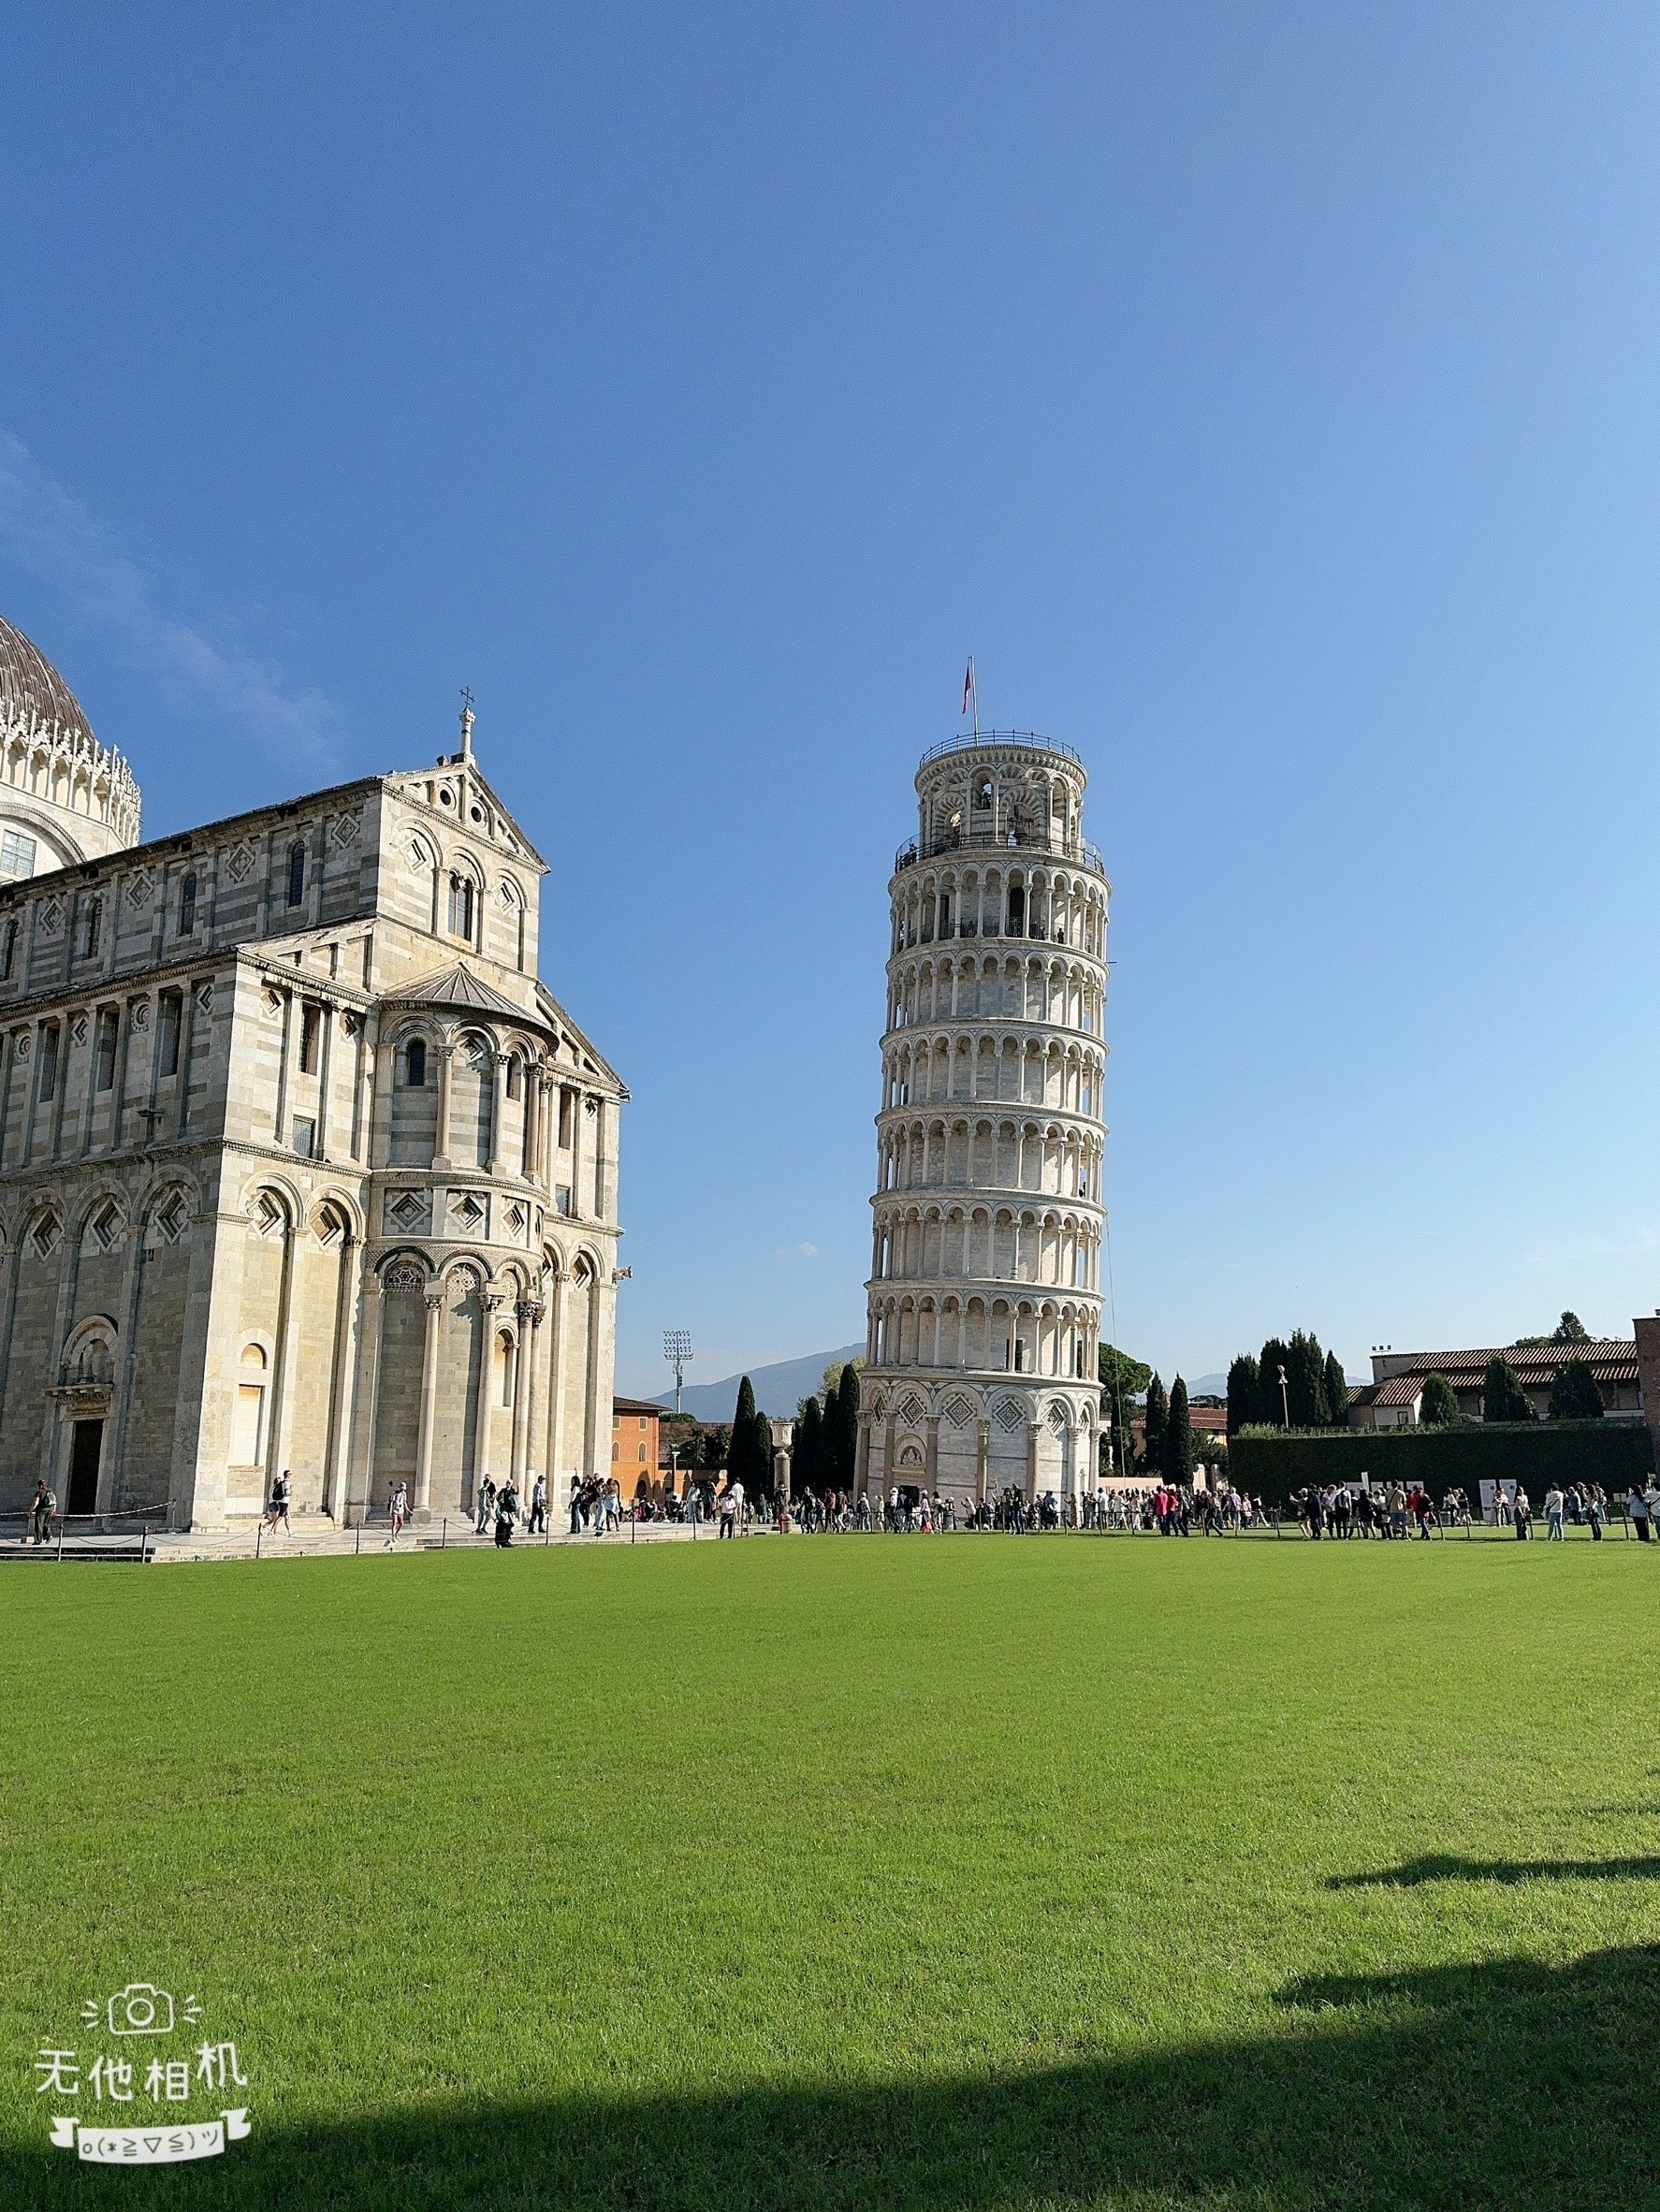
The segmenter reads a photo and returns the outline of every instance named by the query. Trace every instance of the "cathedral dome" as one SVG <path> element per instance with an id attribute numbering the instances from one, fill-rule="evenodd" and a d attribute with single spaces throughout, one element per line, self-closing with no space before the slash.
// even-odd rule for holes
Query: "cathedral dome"
<path id="1" fill-rule="evenodd" d="M 0 617 L 0 727 L 60 729 L 64 734 L 81 733 L 91 737 L 90 727 L 81 707 L 61 675 L 22 633 Z"/>
<path id="2" fill-rule="evenodd" d="M 95 858 L 138 843 L 142 802 L 130 768 L 122 754 L 98 743 L 76 697 L 56 669 L 22 633 L 0 617 L 0 880 L 38 874 Z"/>

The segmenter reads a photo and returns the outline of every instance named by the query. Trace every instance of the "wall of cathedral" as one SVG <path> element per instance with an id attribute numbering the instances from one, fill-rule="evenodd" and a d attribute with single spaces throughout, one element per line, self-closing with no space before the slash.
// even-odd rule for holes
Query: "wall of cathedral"
<path id="1" fill-rule="evenodd" d="M 541 866 L 468 763 L 431 771 L 365 781 L 0 891 L 0 1508 L 20 1509 L 43 1471 L 71 1509 L 109 1511 L 171 1499 L 177 1518 L 214 1526 L 256 1513 L 276 1471 L 291 1470 L 296 1508 L 351 1518 L 383 1505 L 397 1480 L 433 1515 L 469 1510 L 481 1475 L 550 1473 L 559 1492 L 608 1450 L 616 1277 L 619 1084 L 535 980 Z M 77 1433 L 91 1426 L 102 1443 L 77 1477 Z"/>

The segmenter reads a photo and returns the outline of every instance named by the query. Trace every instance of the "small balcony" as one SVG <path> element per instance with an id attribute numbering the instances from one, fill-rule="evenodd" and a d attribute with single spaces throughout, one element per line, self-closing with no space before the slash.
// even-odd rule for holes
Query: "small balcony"
<path id="1" fill-rule="evenodd" d="M 896 875 L 908 867 L 958 853 L 995 852 L 1022 863 L 1060 863 L 1084 868 L 1106 880 L 1104 862 L 1099 850 L 1082 837 L 1070 840 L 1056 833 L 1046 837 L 1007 827 L 997 828 L 988 824 L 984 828 L 946 829 L 925 838 L 914 837 L 896 851 L 893 872 Z"/>

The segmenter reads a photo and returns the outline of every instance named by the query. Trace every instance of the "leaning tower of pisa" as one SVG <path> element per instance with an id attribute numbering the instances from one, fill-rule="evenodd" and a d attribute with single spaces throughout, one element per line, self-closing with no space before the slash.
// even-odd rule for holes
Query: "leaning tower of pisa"
<path id="1" fill-rule="evenodd" d="M 1008 1489 L 1074 1499 L 1095 1485 L 1099 1412 L 1098 1374 L 1108 883 L 1099 852 L 1081 835 L 1085 770 L 1070 749 L 1031 735 L 985 733 L 934 748 L 918 766 L 918 834 L 898 851 L 890 888 L 892 925 L 859 1464 L 861 1490 L 917 1485 L 964 1501 Z"/>

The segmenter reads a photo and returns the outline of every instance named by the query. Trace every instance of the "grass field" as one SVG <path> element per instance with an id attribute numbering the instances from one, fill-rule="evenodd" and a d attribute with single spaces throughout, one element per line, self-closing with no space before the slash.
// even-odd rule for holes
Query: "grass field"
<path id="1" fill-rule="evenodd" d="M 1655 1951 L 1660 1748 L 1653 1665 L 1660 1558 L 1629 1543 L 1370 1545 L 959 1536 L 861 1538 L 151 1569 L 11 1567 L 0 1583 L 0 1823 L 7 1881 L 0 2205 L 354 2207 L 928 2207 L 1624 2206 L 1660 2203 L 1660 1952 Z M 253 2136 L 200 2164 L 107 2174 L 46 2147 L 50 2111 L 110 2112 L 34 2094 L 40 2046 L 92 2048 L 79 2008 L 136 1978 L 201 1996 L 205 2029 L 238 2041 Z"/>

